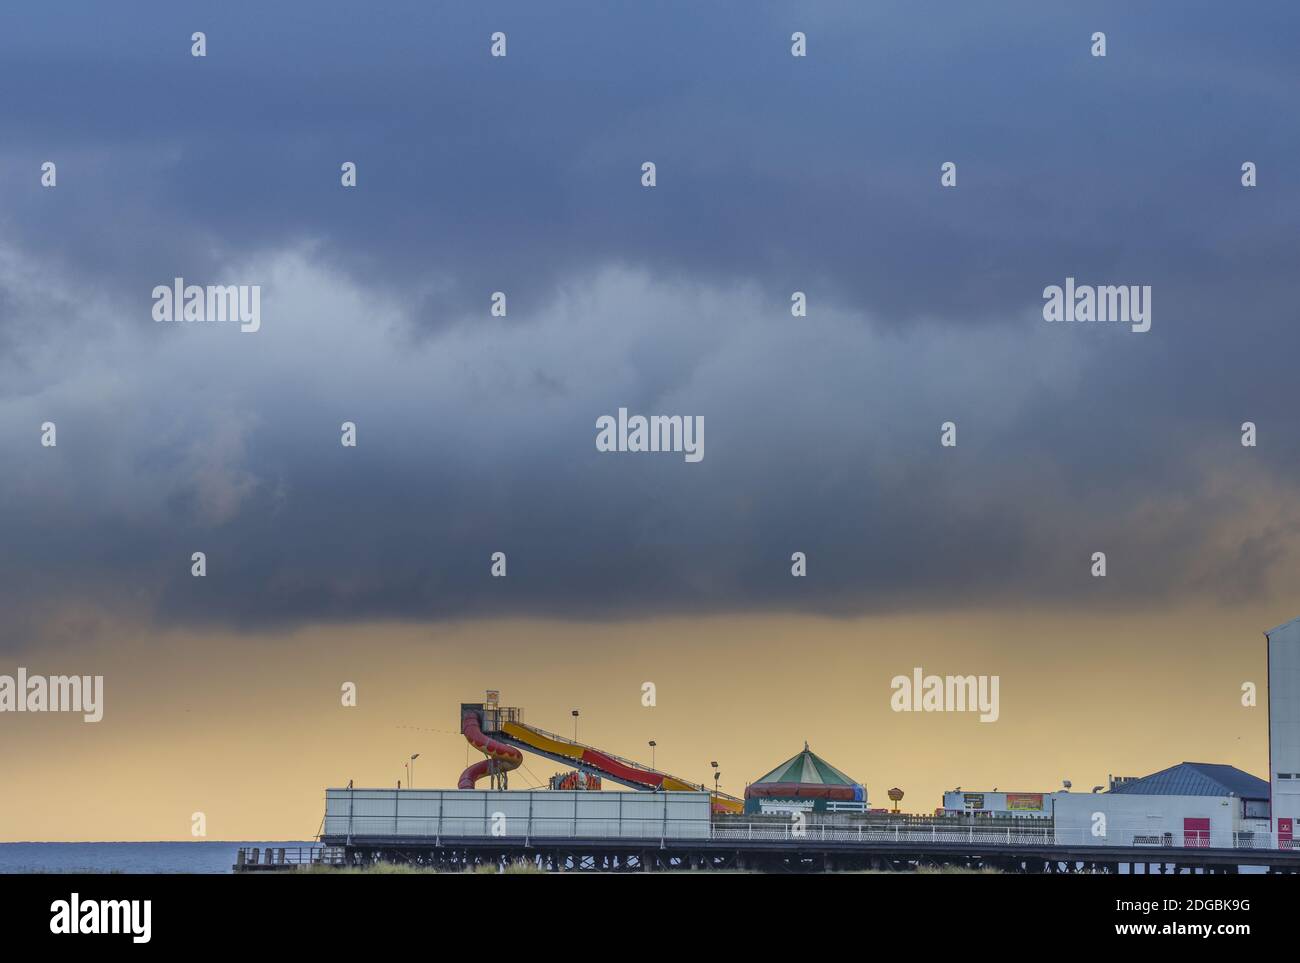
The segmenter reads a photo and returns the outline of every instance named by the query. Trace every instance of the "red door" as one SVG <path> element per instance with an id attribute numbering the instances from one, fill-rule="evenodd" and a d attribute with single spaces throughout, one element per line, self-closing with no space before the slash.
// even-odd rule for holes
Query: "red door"
<path id="1" fill-rule="evenodd" d="M 1278 822 L 1278 839 L 1279 849 L 1291 850 L 1294 846 L 1293 835 L 1293 819 L 1279 817 Z"/>
<path id="2" fill-rule="evenodd" d="M 1210 818 L 1184 818 L 1184 847 L 1209 847 L 1210 823 Z"/>

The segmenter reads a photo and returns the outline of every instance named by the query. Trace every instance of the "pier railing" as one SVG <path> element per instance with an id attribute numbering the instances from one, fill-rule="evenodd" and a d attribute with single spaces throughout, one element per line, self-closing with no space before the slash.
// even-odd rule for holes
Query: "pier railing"
<path id="1" fill-rule="evenodd" d="M 341 865 L 344 861 L 344 851 L 342 847 L 317 846 L 301 847 L 269 847 L 240 847 L 236 856 L 235 870 L 272 869 L 316 865 Z"/>
<path id="2" fill-rule="evenodd" d="M 1079 847 L 1092 846 L 1151 848 L 1221 848 L 1254 850 L 1279 848 L 1268 832 L 1224 832 L 1190 831 L 1182 834 L 1123 831 L 1116 831 L 1100 836 L 1084 829 L 1056 829 L 1050 826 L 1003 827 L 947 826 L 937 823 L 925 826 L 895 824 L 859 825 L 772 823 L 719 823 L 712 825 L 711 838 L 717 840 L 806 840 L 864 844 L 923 843 L 1003 847 Z M 1289 841 L 1283 841 L 1283 848 L 1290 848 Z"/>

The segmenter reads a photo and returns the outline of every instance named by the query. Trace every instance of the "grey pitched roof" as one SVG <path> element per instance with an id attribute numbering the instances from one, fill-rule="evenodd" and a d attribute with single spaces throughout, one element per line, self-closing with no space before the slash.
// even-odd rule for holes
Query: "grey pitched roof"
<path id="1" fill-rule="evenodd" d="M 1282 630 L 1287 628 L 1297 622 L 1300 622 L 1300 615 L 1271 629 L 1266 631 L 1264 634 L 1270 637 Z"/>
<path id="2" fill-rule="evenodd" d="M 1110 791 L 1119 794 L 1163 795 L 1225 796 L 1231 794 L 1244 798 L 1261 799 L 1269 798 L 1270 788 L 1266 781 L 1229 765 L 1184 762 L 1153 774 L 1121 784 Z"/>

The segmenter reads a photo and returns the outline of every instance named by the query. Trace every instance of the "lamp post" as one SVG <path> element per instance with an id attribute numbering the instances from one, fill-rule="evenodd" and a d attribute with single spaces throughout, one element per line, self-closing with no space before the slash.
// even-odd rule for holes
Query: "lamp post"
<path id="1" fill-rule="evenodd" d="M 578 719 L 580 714 L 579 710 L 576 708 L 570 711 L 574 721 L 574 737 L 573 737 L 575 744 L 578 740 Z"/>
<path id="2" fill-rule="evenodd" d="M 408 773 L 408 788 L 414 788 L 413 779 L 414 766 L 415 760 L 419 758 L 420 753 L 411 754 Z"/>
<path id="3" fill-rule="evenodd" d="M 655 769 L 655 750 L 658 743 L 653 739 L 648 742 L 648 745 L 651 749 L 651 769 Z"/>
<path id="4" fill-rule="evenodd" d="M 711 761 L 710 764 L 714 771 L 713 773 L 715 785 L 714 795 L 716 800 L 719 790 L 720 772 L 717 761 Z"/>

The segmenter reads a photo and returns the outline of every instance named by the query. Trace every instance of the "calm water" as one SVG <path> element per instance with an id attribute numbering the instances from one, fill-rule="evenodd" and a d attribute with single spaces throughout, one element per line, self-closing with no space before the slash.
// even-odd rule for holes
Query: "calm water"
<path id="1" fill-rule="evenodd" d="M 183 841 L 179 842 L 100 843 L 0 843 L 0 874 L 29 873 L 65 873 L 86 872 L 229 874 L 239 846 L 280 847 L 313 846 L 311 842 L 243 842 Z"/>

